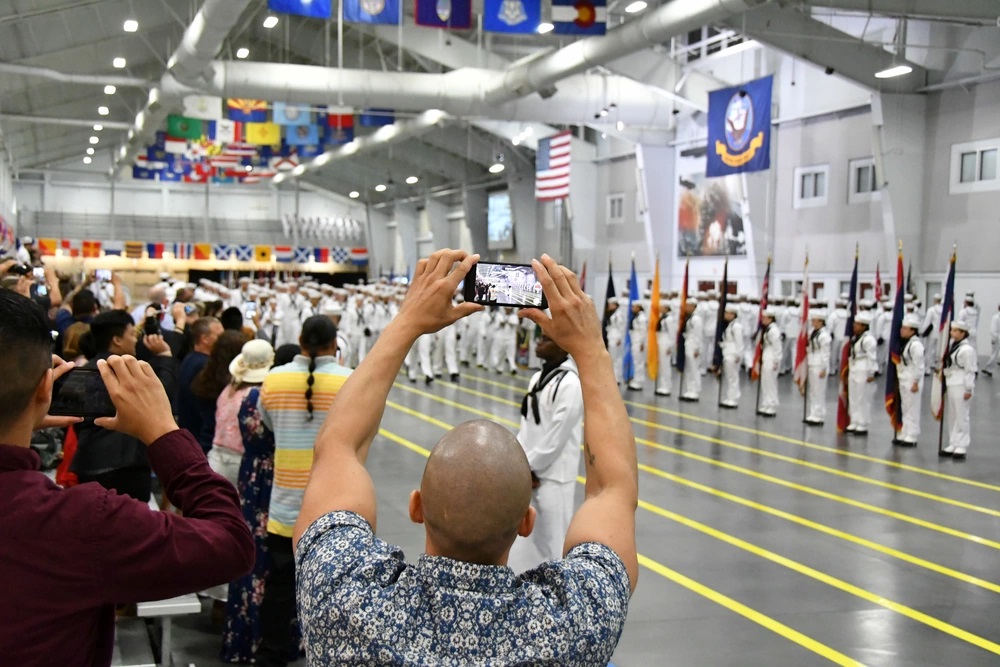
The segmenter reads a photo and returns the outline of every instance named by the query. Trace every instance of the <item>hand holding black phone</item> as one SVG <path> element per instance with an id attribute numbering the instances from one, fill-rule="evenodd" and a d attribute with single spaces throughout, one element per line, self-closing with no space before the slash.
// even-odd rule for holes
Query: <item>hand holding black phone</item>
<path id="1" fill-rule="evenodd" d="M 81 417 L 85 418 L 112 417 L 116 415 L 116 409 L 105 386 L 103 379 L 96 368 L 75 368 L 56 380 L 53 387 L 53 396 L 49 415 Z"/>

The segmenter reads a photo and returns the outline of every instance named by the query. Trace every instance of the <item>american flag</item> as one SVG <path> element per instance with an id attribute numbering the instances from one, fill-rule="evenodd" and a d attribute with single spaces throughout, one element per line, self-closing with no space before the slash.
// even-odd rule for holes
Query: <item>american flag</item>
<path id="1" fill-rule="evenodd" d="M 538 201 L 551 201 L 565 198 L 569 196 L 571 151 L 572 136 L 569 130 L 546 138 L 540 139 L 536 155 L 536 175 L 535 196 Z"/>

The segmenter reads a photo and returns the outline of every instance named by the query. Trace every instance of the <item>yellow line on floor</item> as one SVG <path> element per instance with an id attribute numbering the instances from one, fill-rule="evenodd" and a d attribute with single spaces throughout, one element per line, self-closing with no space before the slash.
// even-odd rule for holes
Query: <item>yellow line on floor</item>
<path id="1" fill-rule="evenodd" d="M 872 550 L 908 563 L 996 593 L 1000 593 L 1000 585 L 990 581 L 962 572 L 853 534 L 810 520 L 798 515 L 741 497 L 673 474 L 654 467 L 639 463 L 638 467 L 642 471 L 755 510 L 759 511 Z M 387 406 L 408 415 L 422 420 L 446 430 L 451 429 L 451 425 L 391 401 L 386 401 Z"/>
<path id="2" fill-rule="evenodd" d="M 819 471 L 828 474 L 918 497 L 929 500 L 1000 518 L 1000 510 L 993 509 L 938 495 L 904 486 L 841 470 L 820 464 L 802 460 L 756 447 L 739 444 L 731 441 L 704 435 L 683 429 L 664 425 L 635 417 L 629 417 L 633 423 L 710 442 L 734 449 Z M 519 403 L 493 395 L 442 381 L 441 385 L 450 387 L 459 391 L 505 404 L 520 407 Z"/>
<path id="3" fill-rule="evenodd" d="M 865 667 L 862 663 L 756 610 L 751 608 L 644 555 L 637 554 L 640 565 L 661 576 L 759 625 L 837 665 L 845 667 Z M 381 427 L 378 434 L 424 457 L 430 456 L 428 450 Z M 426 418 L 432 423 L 436 422 L 445 429 L 452 427 L 432 418 Z M 389 405 L 396 407 L 390 401 Z"/>
<path id="4" fill-rule="evenodd" d="M 664 451 L 801 492 L 864 510 L 970 542 L 1000 550 L 1000 542 L 874 505 L 762 473 L 753 470 L 674 447 L 637 437 L 635 441 L 648 447 Z M 519 423 L 489 412 L 470 407 L 396 382 L 395 387 L 430 399 L 435 401 L 473 414 L 518 428 Z"/>
<path id="5" fill-rule="evenodd" d="M 988 490 L 1000 492 L 1000 486 L 944 473 L 924 468 L 838 448 L 821 445 L 798 439 L 729 422 L 716 420 L 645 403 L 626 400 L 626 404 L 681 418 L 735 430 L 844 457 L 867 461 L 919 474 Z M 468 377 L 476 381 L 517 392 L 524 392 L 525 388 L 499 382 L 485 378 L 477 374 L 467 373 L 462 377 Z"/>

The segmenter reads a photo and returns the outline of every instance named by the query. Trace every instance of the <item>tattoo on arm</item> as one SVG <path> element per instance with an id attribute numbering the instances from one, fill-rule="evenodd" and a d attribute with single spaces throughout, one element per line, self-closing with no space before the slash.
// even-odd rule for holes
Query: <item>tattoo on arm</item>
<path id="1" fill-rule="evenodd" d="M 588 465 L 593 466 L 596 461 L 595 455 L 593 455 L 587 442 L 584 442 L 584 450 L 586 455 L 587 463 Z"/>

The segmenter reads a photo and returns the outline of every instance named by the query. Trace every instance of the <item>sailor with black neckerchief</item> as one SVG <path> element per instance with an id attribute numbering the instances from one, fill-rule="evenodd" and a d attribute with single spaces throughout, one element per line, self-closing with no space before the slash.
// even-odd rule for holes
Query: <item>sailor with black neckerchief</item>
<path id="1" fill-rule="evenodd" d="M 952 341 L 944 363 L 945 395 L 945 411 L 944 418 L 948 427 L 948 442 L 939 454 L 960 460 L 965 458 L 970 442 L 970 412 L 978 365 L 977 354 L 969 339 L 971 326 L 969 322 L 961 320 L 951 322 L 950 336 Z"/>

